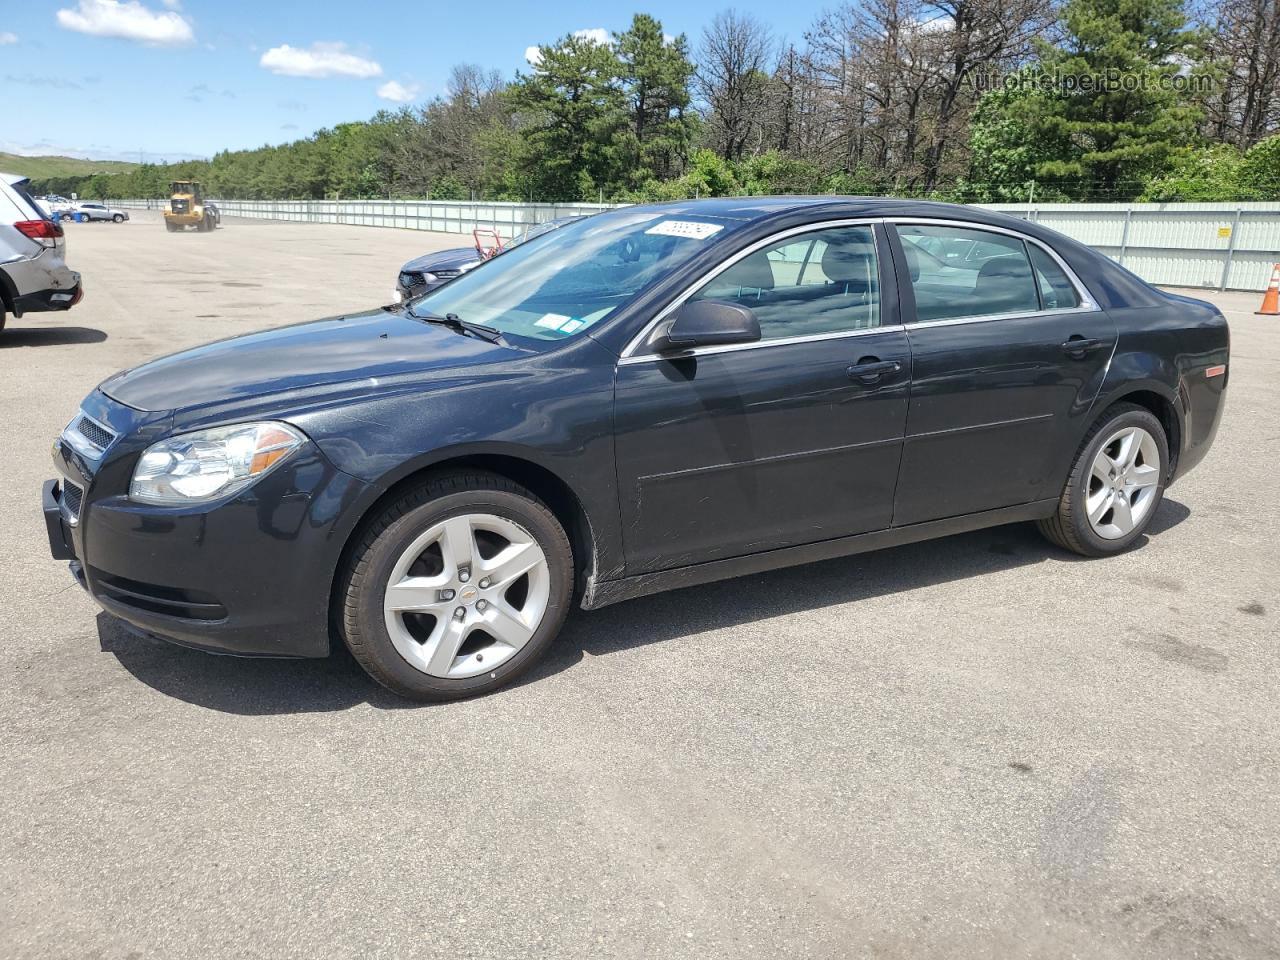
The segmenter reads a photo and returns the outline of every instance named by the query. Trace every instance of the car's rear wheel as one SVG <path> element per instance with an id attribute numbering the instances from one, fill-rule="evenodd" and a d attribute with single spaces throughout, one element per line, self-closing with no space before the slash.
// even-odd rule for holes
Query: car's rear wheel
<path id="1" fill-rule="evenodd" d="M 485 473 L 460 472 L 436 476 L 388 506 L 373 520 L 350 555 L 339 583 L 342 634 L 354 657 L 373 678 L 399 695 L 422 701 L 450 700 L 484 693 L 510 682 L 538 659 L 559 631 L 569 607 L 573 580 L 573 556 L 565 532 L 550 510 L 530 492 L 503 477 Z"/>
<path id="2" fill-rule="evenodd" d="M 1037 523 L 1042 533 L 1055 544 L 1084 556 L 1105 556 L 1125 551 L 1144 534 L 1160 505 L 1167 477 L 1169 458 L 1167 437 L 1161 423 L 1149 410 L 1132 404 L 1116 404 L 1103 414 L 1085 437 L 1054 515 Z"/>

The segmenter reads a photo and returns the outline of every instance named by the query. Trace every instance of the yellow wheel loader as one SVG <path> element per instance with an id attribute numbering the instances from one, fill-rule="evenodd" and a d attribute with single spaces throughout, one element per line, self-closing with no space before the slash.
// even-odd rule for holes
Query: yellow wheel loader
<path id="1" fill-rule="evenodd" d="M 204 199 L 201 184 L 195 181 L 176 181 L 171 183 L 171 194 L 168 207 L 163 212 L 166 231 L 175 232 L 193 226 L 200 232 L 213 231 L 220 223 L 220 215 L 215 205 Z"/>

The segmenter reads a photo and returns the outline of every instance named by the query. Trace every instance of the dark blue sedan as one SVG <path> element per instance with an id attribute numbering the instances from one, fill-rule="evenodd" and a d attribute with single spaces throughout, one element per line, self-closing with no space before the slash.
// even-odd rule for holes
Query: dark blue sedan
<path id="1" fill-rule="evenodd" d="M 43 488 L 50 547 L 105 610 L 146 633 L 215 652 L 316 658 L 343 642 L 376 680 L 406 697 L 437 701 L 489 691 L 515 678 L 545 652 L 573 606 L 592 608 L 660 591 L 1000 524 L 1031 521 L 1057 546 L 1091 558 L 1116 554 L 1142 539 L 1168 487 L 1206 456 L 1219 425 L 1228 377 L 1228 324 L 1212 305 L 1156 290 L 1094 251 L 1038 225 L 979 209 L 895 200 L 793 197 L 707 200 L 619 209 L 578 221 L 490 260 L 408 303 L 249 335 L 182 352 L 113 376 L 87 396 L 54 448 L 58 476 Z"/>
<path id="2" fill-rule="evenodd" d="M 403 302 L 429 291 L 471 269 L 490 257 L 486 256 L 478 243 L 472 246 L 447 249 L 424 255 L 407 262 L 401 267 L 397 280 L 395 298 L 397 302 Z M 546 234 L 566 224 L 580 220 L 582 216 L 571 216 L 546 221 L 530 226 L 507 242 L 494 255 L 507 251 L 527 241 Z"/>

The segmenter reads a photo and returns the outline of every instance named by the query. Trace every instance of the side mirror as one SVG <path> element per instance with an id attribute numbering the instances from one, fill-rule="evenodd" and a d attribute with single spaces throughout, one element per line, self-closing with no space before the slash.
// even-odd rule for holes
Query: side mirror
<path id="1" fill-rule="evenodd" d="M 651 349 L 660 353 L 686 350 L 703 346 L 747 343 L 761 340 L 761 331 L 759 322 L 753 311 L 740 305 L 718 300 L 698 300 L 684 303 L 669 320 L 659 326 L 648 342 Z"/>

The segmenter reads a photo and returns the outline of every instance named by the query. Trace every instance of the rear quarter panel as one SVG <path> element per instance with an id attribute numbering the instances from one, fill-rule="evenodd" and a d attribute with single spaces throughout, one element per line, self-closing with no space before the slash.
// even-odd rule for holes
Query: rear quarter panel
<path id="1" fill-rule="evenodd" d="M 1119 329 L 1117 348 L 1096 406 L 1098 412 L 1138 391 L 1154 392 L 1170 402 L 1177 419 L 1177 436 L 1168 438 L 1175 460 L 1172 479 L 1183 475 L 1202 460 L 1215 438 L 1222 414 L 1229 371 L 1229 328 L 1223 315 L 1211 304 L 1190 298 L 1162 294 L 1155 304 L 1110 309 Z M 1226 374 L 1209 378 L 1206 372 L 1219 365 L 1228 365 Z"/>

